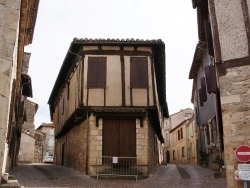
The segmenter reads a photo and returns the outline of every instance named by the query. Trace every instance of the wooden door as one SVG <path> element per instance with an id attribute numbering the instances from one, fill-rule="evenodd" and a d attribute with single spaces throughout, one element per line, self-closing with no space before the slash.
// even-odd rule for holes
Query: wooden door
<path id="1" fill-rule="evenodd" d="M 135 119 L 126 119 L 128 120 L 120 119 L 104 119 L 103 124 L 103 156 L 107 156 L 128 157 L 135 157 L 136 155 L 136 130 Z"/>

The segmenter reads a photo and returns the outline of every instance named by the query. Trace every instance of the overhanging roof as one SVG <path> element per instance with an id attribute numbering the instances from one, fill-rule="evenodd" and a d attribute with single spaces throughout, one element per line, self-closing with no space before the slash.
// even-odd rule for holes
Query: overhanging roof
<path id="1" fill-rule="evenodd" d="M 193 60 L 189 74 L 189 79 L 192 79 L 196 77 L 197 76 L 197 72 L 199 69 L 202 63 L 202 59 L 207 47 L 206 43 L 201 41 L 200 40 L 196 46 L 195 52 L 194 55 Z"/>

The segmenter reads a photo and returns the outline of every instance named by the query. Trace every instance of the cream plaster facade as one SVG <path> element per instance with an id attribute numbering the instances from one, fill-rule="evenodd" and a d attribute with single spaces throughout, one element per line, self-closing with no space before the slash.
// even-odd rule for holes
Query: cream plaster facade
<path id="1" fill-rule="evenodd" d="M 154 172 L 159 164 L 160 143 L 164 142 L 161 133 L 163 115 L 167 116 L 166 112 L 167 106 L 165 102 L 165 85 L 165 80 L 160 80 L 155 74 L 163 74 L 165 65 L 164 51 L 155 51 L 154 45 L 159 45 L 158 50 L 163 47 L 163 42 L 157 41 L 151 45 L 151 42 L 137 41 L 98 41 L 98 47 L 93 39 L 86 42 L 81 39 L 74 39 L 70 48 L 75 51 L 73 45 L 82 50 L 81 53 L 69 51 L 65 59 L 49 100 L 53 122 L 55 126 L 55 134 L 56 138 L 55 147 L 55 164 L 68 166 L 79 170 L 83 173 L 93 176 L 96 172 L 97 159 L 102 157 L 104 152 L 104 123 L 107 119 L 112 121 L 117 119 L 126 122 L 126 120 L 135 125 L 135 147 L 135 158 L 137 156 L 139 172 L 144 175 Z M 105 87 L 95 88 L 88 87 L 88 65 L 90 57 L 105 57 L 106 75 Z M 130 71 L 131 57 L 143 57 L 146 61 L 148 83 L 147 87 L 135 88 L 131 88 Z M 67 72 L 62 73 L 65 66 L 71 66 L 64 70 Z M 84 44 L 78 46 L 78 41 Z M 166 77 L 164 73 L 160 78 Z M 156 58 L 158 64 L 154 63 Z M 65 78 L 65 74 L 70 75 Z M 73 58 L 67 58 L 73 55 Z M 67 79 L 63 81 L 58 79 Z M 162 55 L 155 55 L 158 53 Z"/>
<path id="2" fill-rule="evenodd" d="M 164 128 L 164 136 L 165 140 L 163 154 L 163 159 L 162 163 L 164 164 L 169 163 L 190 163 L 197 164 L 197 137 L 196 126 L 194 118 L 194 113 L 192 109 L 187 108 L 187 109 L 181 111 L 171 115 L 168 119 L 165 119 Z"/>

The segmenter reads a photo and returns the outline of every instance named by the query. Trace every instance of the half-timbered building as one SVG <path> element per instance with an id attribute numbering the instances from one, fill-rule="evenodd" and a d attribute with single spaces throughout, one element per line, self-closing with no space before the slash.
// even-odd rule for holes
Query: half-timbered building
<path id="1" fill-rule="evenodd" d="M 79 170 L 84 173 L 91 175 L 95 174 L 94 166 L 95 168 L 97 158 L 104 156 L 121 157 L 136 157 L 138 161 L 138 168 L 143 174 L 147 174 L 153 171 L 159 163 L 159 153 L 158 142 L 164 143 L 162 132 L 163 118 L 169 116 L 166 100 L 165 71 L 165 44 L 160 40 L 139 40 L 129 39 L 125 40 L 113 39 L 74 39 L 72 42 L 69 48 L 55 83 L 48 102 L 50 107 L 51 117 L 55 127 L 55 152 L 54 163 L 58 165 L 65 165 Z"/>

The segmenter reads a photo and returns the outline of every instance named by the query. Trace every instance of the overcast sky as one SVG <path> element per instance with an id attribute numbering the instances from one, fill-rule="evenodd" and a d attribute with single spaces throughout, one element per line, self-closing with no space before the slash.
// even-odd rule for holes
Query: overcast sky
<path id="1" fill-rule="evenodd" d="M 172 1 L 168 0 L 104 0 L 40 0 L 33 41 L 25 50 L 31 54 L 29 73 L 32 79 L 33 96 L 30 100 L 40 105 L 35 118 L 35 126 L 37 127 L 43 122 L 50 123 L 49 107 L 47 103 L 59 71 L 68 49 L 74 37 L 81 38 L 115 38 L 124 39 L 128 38 L 141 39 L 161 39 L 165 42 L 166 52 L 166 92 L 169 111 L 170 115 L 186 108 L 194 108 L 190 101 L 192 88 L 192 80 L 188 79 L 189 72 L 191 65 L 196 44 L 198 42 L 196 12 L 192 7 L 191 0 Z"/>

